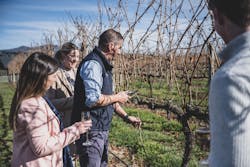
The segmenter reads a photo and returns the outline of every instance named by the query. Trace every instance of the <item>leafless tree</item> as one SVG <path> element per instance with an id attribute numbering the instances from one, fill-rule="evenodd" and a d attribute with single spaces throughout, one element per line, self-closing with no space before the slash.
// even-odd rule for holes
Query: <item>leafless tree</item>
<path id="1" fill-rule="evenodd" d="M 79 16 L 75 17 L 69 14 L 69 19 L 71 23 L 71 28 L 66 26 L 62 29 L 58 29 L 55 36 L 48 36 L 44 39 L 49 43 L 55 38 L 59 46 L 66 40 L 80 43 L 85 56 L 97 43 L 98 37 L 103 30 L 109 28 L 114 28 L 122 32 L 124 37 L 124 54 L 114 62 L 115 67 L 115 81 L 117 90 L 122 89 L 128 89 L 132 82 L 139 79 L 149 84 L 149 98 L 143 98 L 138 101 L 142 104 L 146 104 L 152 108 L 162 108 L 176 115 L 183 127 L 183 131 L 186 140 L 184 149 L 182 166 L 187 166 L 189 161 L 193 143 L 193 133 L 190 128 L 189 123 L 190 119 L 194 117 L 198 120 L 208 122 L 208 112 L 206 107 L 200 105 L 207 101 L 207 92 L 199 96 L 197 80 L 202 79 L 207 79 L 207 88 L 211 77 L 220 64 L 217 58 L 217 52 L 223 45 L 222 41 L 218 39 L 211 25 L 211 19 L 210 14 L 207 9 L 207 0 L 138 0 L 132 2 L 128 0 L 114 0 L 111 2 L 103 0 L 99 0 L 97 6 L 99 14 L 97 19 L 90 21 Z M 173 103 L 173 99 L 168 99 L 162 101 L 154 97 L 153 86 L 155 82 L 168 83 L 168 91 L 174 88 L 177 90 L 179 101 Z"/>

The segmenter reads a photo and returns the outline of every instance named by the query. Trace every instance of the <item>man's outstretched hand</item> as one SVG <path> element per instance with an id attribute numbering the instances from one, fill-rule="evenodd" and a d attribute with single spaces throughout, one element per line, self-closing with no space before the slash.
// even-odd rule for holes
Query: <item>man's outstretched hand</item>
<path id="1" fill-rule="evenodd" d="M 135 127 L 140 128 L 142 123 L 140 119 L 141 118 L 139 118 L 132 116 L 128 116 L 128 119 L 131 124 Z"/>

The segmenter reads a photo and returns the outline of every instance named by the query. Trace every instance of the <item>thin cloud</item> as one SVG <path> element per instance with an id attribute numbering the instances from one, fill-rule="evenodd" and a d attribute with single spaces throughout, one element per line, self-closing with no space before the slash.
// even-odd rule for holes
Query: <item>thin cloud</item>
<path id="1" fill-rule="evenodd" d="M 82 5 L 82 4 L 78 6 L 67 6 L 69 5 L 61 6 L 42 6 L 26 5 L 20 5 L 15 7 L 16 9 L 20 9 L 41 11 L 56 12 L 73 11 L 79 11 L 94 12 L 98 12 L 97 6 L 91 5 Z"/>
<path id="2" fill-rule="evenodd" d="M 13 48 L 25 45 L 26 46 L 31 46 L 32 41 L 37 41 L 35 42 L 41 41 L 42 36 L 40 31 L 36 30 L 14 29 L 9 29 L 11 30 L 6 30 L 6 31 L 5 35 L 1 37 L 0 45 L 0 49 L 4 49 Z M 11 35 L 8 34 L 15 34 L 15 36 Z"/>
<path id="3" fill-rule="evenodd" d="M 24 21 L 22 22 L 7 22 L 3 25 L 8 26 L 9 26 L 25 28 L 37 30 L 55 30 L 59 28 L 61 25 L 62 27 L 62 23 L 53 21 Z"/>
<path id="4" fill-rule="evenodd" d="M 6 30 L 7 35 L 8 34 L 10 33 L 12 34 L 16 34 L 16 36 L 23 34 L 21 35 L 26 37 L 24 38 L 29 38 L 34 37 L 36 38 L 38 34 L 42 34 L 41 33 L 39 30 L 35 30 L 19 29 L 9 29 L 11 30 Z M 7 39 L 16 39 L 16 37 L 12 36 L 10 36 L 12 37 Z"/>

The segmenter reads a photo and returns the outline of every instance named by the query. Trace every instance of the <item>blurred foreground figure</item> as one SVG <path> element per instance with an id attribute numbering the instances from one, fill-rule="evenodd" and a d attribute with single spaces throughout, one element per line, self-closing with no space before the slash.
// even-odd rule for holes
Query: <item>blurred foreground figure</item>
<path id="1" fill-rule="evenodd" d="M 214 167 L 250 167 L 250 86 L 250 0 L 208 0 L 209 8 L 212 12 L 214 20 L 214 26 L 216 31 L 220 35 L 227 45 L 225 49 L 219 54 L 222 61 L 222 65 L 215 74 L 210 85 L 209 98 L 209 110 L 211 134 L 211 145 L 209 161 L 209 166 Z"/>

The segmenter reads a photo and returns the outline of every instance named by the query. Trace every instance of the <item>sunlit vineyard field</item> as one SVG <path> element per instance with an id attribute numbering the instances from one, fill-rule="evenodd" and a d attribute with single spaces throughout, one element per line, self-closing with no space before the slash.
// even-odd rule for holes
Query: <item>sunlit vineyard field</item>
<path id="1" fill-rule="evenodd" d="M 142 120 L 143 123 L 141 129 L 136 129 L 124 122 L 118 116 L 114 116 L 110 133 L 110 140 L 111 146 L 110 152 L 115 152 L 120 159 L 130 166 L 134 166 L 171 167 L 180 166 L 182 161 L 184 142 L 184 136 L 182 132 L 182 125 L 174 118 L 168 119 L 165 111 L 161 110 L 151 110 L 144 107 L 139 107 L 133 104 L 129 103 L 125 108 L 130 115 L 139 116 Z M 7 83 L 0 83 L 1 107 L 1 111 L 0 124 L 1 128 L 0 132 L 1 138 L 1 142 L 0 147 L 1 151 L 0 162 L 1 166 L 9 166 L 12 148 L 12 132 L 9 128 L 7 122 L 11 99 L 14 91 L 14 86 Z M 198 166 L 199 160 L 207 157 L 207 150 L 202 149 L 195 141 L 193 148 L 190 163 L 189 161 L 189 166 Z M 195 122 L 190 125 L 195 135 L 195 130 L 198 126 Z M 112 160 L 111 165 L 115 165 L 117 161 Z M 119 152 L 120 152 L 128 156 L 119 156 Z M 142 89 L 138 91 L 143 94 L 144 90 Z M 121 150 L 116 150 L 113 148 L 121 148 Z"/>

